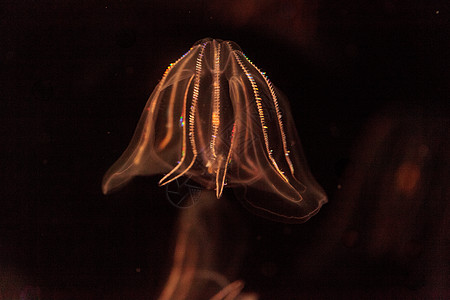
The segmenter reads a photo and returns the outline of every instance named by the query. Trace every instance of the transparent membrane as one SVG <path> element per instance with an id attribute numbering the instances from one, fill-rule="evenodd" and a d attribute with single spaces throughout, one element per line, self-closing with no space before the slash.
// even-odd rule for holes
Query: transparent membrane
<path id="1" fill-rule="evenodd" d="M 266 75 L 247 58 L 236 43 L 208 38 L 199 41 L 180 58 L 169 66 L 148 101 L 129 146 L 119 159 L 106 173 L 103 182 L 103 190 L 105 194 L 124 185 L 135 176 L 165 174 L 160 181 L 160 185 L 164 185 L 182 176 L 188 176 L 207 189 L 215 190 L 216 197 L 220 198 L 225 186 L 235 188 L 246 207 L 256 213 L 282 222 L 303 222 L 316 213 L 327 200 L 324 192 L 309 171 L 287 101 L 272 84 Z"/>

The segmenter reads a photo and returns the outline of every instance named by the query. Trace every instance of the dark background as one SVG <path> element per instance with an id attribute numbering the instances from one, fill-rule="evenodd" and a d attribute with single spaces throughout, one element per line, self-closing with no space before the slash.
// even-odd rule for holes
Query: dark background
<path id="1" fill-rule="evenodd" d="M 254 63 L 267 72 L 272 82 L 288 96 L 306 155 L 313 172 L 330 197 L 330 206 L 342 173 L 350 159 L 350 153 L 367 119 L 391 102 L 414 103 L 423 106 L 431 105 L 441 110 L 447 107 L 449 87 L 449 6 L 447 1 L 314 1 L 310 4 L 292 1 L 249 1 L 246 6 L 231 0 L 228 6 L 218 1 L 16 1 L 4 1 L 0 8 L 0 152 L 0 299 L 16 299 L 21 291 L 39 288 L 42 299 L 138 299 L 155 295 L 164 283 L 170 265 L 176 219 L 179 210 L 166 201 L 164 188 L 157 188 L 158 178 L 138 178 L 122 190 L 109 196 L 102 196 L 100 186 L 103 173 L 120 155 L 128 143 L 147 99 L 168 65 L 189 49 L 194 42 L 208 36 L 237 42 Z M 324 211 L 303 226 L 305 232 L 314 232 L 314 227 L 332 213 L 326 205 Z M 371 288 L 381 293 L 392 288 L 384 283 Z M 265 277 L 247 270 L 242 273 L 256 278 Z M 256 281 L 245 277 L 253 288 L 258 289 Z M 350 291 L 356 287 L 350 280 L 346 285 Z M 322 283 L 318 288 L 327 291 L 328 286 Z M 251 261 L 254 269 L 258 262 L 257 258 Z M 267 247 L 278 247 L 268 242 Z"/>

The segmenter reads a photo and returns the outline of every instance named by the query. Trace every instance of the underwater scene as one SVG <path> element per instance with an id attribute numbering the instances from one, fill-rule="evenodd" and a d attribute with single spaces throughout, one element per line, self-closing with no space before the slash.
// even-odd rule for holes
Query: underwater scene
<path id="1" fill-rule="evenodd" d="M 441 1 L 347 1 L 334 3 L 315 0 L 139 1 L 10 1 L 0 6 L 0 25 L 3 36 L 0 48 L 1 113 L 0 254 L 0 300 L 139 299 L 179 300 L 352 299 L 446 299 L 450 297 L 450 95 L 448 5 Z"/>

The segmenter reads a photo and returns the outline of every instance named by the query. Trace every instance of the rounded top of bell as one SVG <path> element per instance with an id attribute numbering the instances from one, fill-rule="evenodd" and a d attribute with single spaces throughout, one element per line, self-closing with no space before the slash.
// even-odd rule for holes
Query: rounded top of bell
<path id="1" fill-rule="evenodd" d="M 240 46 L 236 43 L 232 41 L 227 40 L 217 39 L 209 37 L 207 37 L 200 40 L 199 40 L 195 43 L 194 43 L 193 47 L 200 45 L 202 45 L 206 47 L 214 45 L 215 46 L 224 44 L 231 48 L 233 50 L 242 52 L 242 50 Z"/>

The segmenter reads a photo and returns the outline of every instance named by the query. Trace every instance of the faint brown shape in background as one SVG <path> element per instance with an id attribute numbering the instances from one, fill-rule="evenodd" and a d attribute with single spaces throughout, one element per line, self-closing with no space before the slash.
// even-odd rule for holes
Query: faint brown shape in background
<path id="1" fill-rule="evenodd" d="M 202 190 L 198 194 L 199 200 L 196 205 L 182 211 L 179 219 L 176 243 L 173 256 L 173 262 L 169 276 L 158 300 L 181 299 L 236 299 L 245 284 L 236 278 L 242 266 L 244 255 L 246 251 L 248 230 L 244 225 L 242 218 L 230 201 L 225 197 L 217 200 L 214 191 Z M 250 294 L 246 296 L 242 295 L 240 299 L 258 299 Z"/>
<path id="2" fill-rule="evenodd" d="M 208 2 L 211 11 L 219 18 L 219 22 L 225 23 L 233 28 L 240 28 L 245 27 L 284 39 L 303 46 L 313 44 L 317 28 L 317 12 L 319 3 L 317 0 L 309 1 L 269 0 L 257 0 L 241 1 L 239 0 L 225 1 L 216 0 Z"/>
<path id="3" fill-rule="evenodd" d="M 370 120 L 363 131 L 360 139 L 353 152 L 351 163 L 342 179 L 334 200 L 330 201 L 330 214 L 319 230 L 321 235 L 303 257 L 309 257 L 314 254 L 315 260 L 299 260 L 299 269 L 313 278 L 320 278 L 326 281 L 328 270 L 343 265 L 347 266 L 332 276 L 342 279 L 343 283 L 351 284 L 383 280 L 387 285 L 391 296 L 421 295 L 425 298 L 446 298 L 449 294 L 449 256 L 450 250 L 449 237 L 450 207 L 448 202 L 450 195 L 450 144 L 450 120 L 441 107 L 397 103 L 389 105 Z M 379 293 L 386 293 L 388 288 L 384 287 Z"/>

